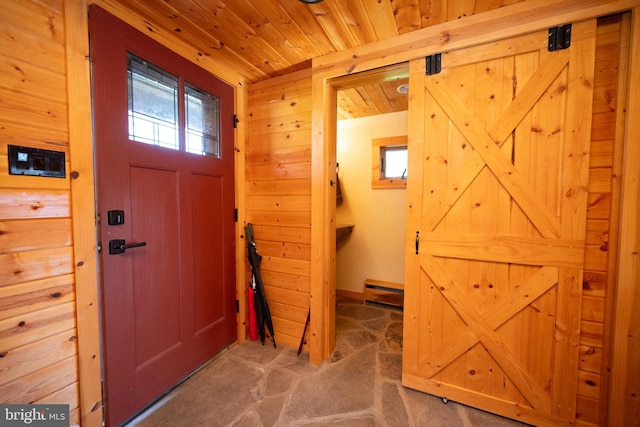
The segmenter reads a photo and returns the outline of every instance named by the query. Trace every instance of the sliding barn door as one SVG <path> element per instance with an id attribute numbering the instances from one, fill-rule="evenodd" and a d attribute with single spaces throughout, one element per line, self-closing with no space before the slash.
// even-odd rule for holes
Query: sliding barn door
<path id="1" fill-rule="evenodd" d="M 566 425 L 575 420 L 583 256 L 585 228 L 596 22 L 573 23 L 571 47 L 549 52 L 547 30 L 494 43 L 442 54 L 442 72 L 426 76 L 424 59 L 411 64 L 409 126 L 408 213 L 403 380 L 405 386 L 536 425 Z"/>

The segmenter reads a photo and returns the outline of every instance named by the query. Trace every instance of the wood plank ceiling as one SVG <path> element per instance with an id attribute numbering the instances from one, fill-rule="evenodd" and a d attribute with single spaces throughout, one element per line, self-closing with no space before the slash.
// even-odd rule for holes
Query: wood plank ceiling
<path id="1" fill-rule="evenodd" d="M 170 33 L 195 47 L 204 55 L 211 55 L 232 69 L 236 69 L 250 83 L 290 72 L 310 67 L 312 58 L 352 48 L 447 21 L 516 3 L 521 0 L 326 0 L 311 5 L 296 0 L 104 0 L 131 10 L 144 17 L 152 30 Z M 396 88 L 407 80 L 395 81 L 339 91 L 338 119 L 355 118 L 407 109 L 407 95 L 399 93 Z"/>

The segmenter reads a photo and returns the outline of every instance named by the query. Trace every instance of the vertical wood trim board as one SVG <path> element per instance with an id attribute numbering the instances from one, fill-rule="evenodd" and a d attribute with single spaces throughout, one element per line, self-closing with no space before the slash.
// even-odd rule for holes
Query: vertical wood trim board
<path id="1" fill-rule="evenodd" d="M 78 358 L 81 425 L 86 426 L 101 426 L 103 416 L 100 353 L 99 303 L 97 274 L 95 217 L 94 196 L 94 180 L 90 84 L 87 6 L 85 1 L 65 2 L 68 101 L 69 105 L 69 129 L 71 165 L 71 195 L 74 243 L 74 259 L 76 286 L 76 302 L 78 337 Z"/>
<path id="2" fill-rule="evenodd" d="M 640 387 L 640 376 L 637 369 L 640 364 L 640 296 L 640 221 L 638 214 L 640 203 L 640 133 L 640 7 L 635 7 L 632 14 L 630 53 L 629 82 L 627 89 L 627 114 L 625 126 L 626 132 L 624 144 L 624 164 L 622 180 L 622 202 L 620 224 L 620 238 L 618 272 L 613 333 L 613 350 L 611 370 L 611 393 L 610 391 L 608 425 L 612 427 L 638 425 L 640 418 L 640 397 L 637 392 Z"/>
<path id="3" fill-rule="evenodd" d="M 587 342 L 585 333 L 581 333 L 577 413 L 577 421 L 598 425 L 606 425 L 610 384 L 610 367 L 615 285 L 617 278 L 617 249 L 619 234 L 618 228 L 620 199 L 620 180 L 621 176 L 625 101 L 624 90 L 626 86 L 628 67 L 628 22 L 629 14 L 619 14 L 599 19 L 596 41 L 596 49 L 589 191 L 589 198 L 594 204 L 590 203 L 587 212 L 587 232 L 585 252 L 585 276 L 583 280 L 582 321 L 601 327 L 604 332 L 600 334 L 597 341 Z M 610 203 L 611 209 L 592 209 L 595 205 Z M 592 185 L 594 181 L 601 180 L 602 184 Z"/>
<path id="4" fill-rule="evenodd" d="M 235 109 L 238 120 L 235 135 L 234 166 L 235 178 L 235 197 L 237 213 L 236 233 L 236 258 L 235 262 L 236 274 L 236 298 L 238 302 L 237 327 L 238 344 L 246 341 L 248 324 L 247 297 L 247 285 L 248 281 L 246 268 L 247 250 L 246 240 L 244 236 L 244 225 L 246 221 L 246 204 L 245 200 L 246 188 L 246 167 L 245 150 L 247 126 L 247 122 L 245 114 L 248 110 L 247 83 L 242 80 L 235 89 Z"/>
<path id="5" fill-rule="evenodd" d="M 603 275 L 606 279 L 605 285 L 603 322 L 606 326 L 603 339 L 600 368 L 600 384 L 598 425 L 606 425 L 608 416 L 610 391 L 612 387 L 611 380 L 611 363 L 613 351 L 613 339 L 616 284 L 618 280 L 617 270 L 620 236 L 620 218 L 622 205 L 621 190 L 621 182 L 623 174 L 624 154 L 626 95 L 629 79 L 629 60 L 631 36 L 631 13 L 627 12 L 618 16 L 619 45 L 617 50 L 618 56 L 618 69 L 616 85 L 616 118 L 612 135 L 613 144 L 611 158 L 611 204 L 608 234 L 606 271 Z M 606 46 L 602 46 L 603 51 Z"/>

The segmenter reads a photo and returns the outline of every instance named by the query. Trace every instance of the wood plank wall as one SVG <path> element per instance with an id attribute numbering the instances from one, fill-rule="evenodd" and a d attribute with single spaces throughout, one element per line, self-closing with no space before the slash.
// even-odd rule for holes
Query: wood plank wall
<path id="1" fill-rule="evenodd" d="M 51 0 L 42 3 L 27 1 L 4 1 L 0 21 L 0 151 L 0 403 L 23 403 L 70 404 L 72 425 L 79 422 L 75 295 L 70 197 L 68 126 L 64 15 L 62 0 Z M 7 147 L 9 143 L 65 152 L 67 175 L 65 179 L 8 175 Z"/>
<path id="2" fill-rule="evenodd" d="M 619 218 L 619 182 L 613 178 L 619 176 L 622 130 L 622 100 L 619 92 L 621 72 L 624 82 L 624 72 L 621 68 L 621 35 L 622 15 L 617 15 L 599 19 L 597 33 L 592 130 L 585 258 L 585 270 L 583 288 L 579 375 L 577 410 L 578 426 L 606 425 L 608 394 L 608 372 L 611 343 L 606 331 L 610 330 L 613 321 L 611 310 L 607 308 L 615 279 L 617 236 L 617 222 Z"/>
<path id="3" fill-rule="evenodd" d="M 277 343 L 296 348 L 299 346 L 310 303 L 311 181 L 311 73 L 309 69 L 250 85 L 248 93 L 247 140 L 245 151 L 246 173 L 246 221 L 253 224 L 257 250 L 263 257 L 261 269 L 268 301 L 274 322 L 275 335 Z"/>

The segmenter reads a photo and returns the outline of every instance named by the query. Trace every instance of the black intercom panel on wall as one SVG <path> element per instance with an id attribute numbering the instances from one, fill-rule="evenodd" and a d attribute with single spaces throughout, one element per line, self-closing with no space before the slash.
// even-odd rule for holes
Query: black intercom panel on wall
<path id="1" fill-rule="evenodd" d="M 65 165 L 65 153 L 63 152 L 20 146 L 8 145 L 9 170 L 9 174 L 16 175 L 23 175 L 66 178 Z"/>

